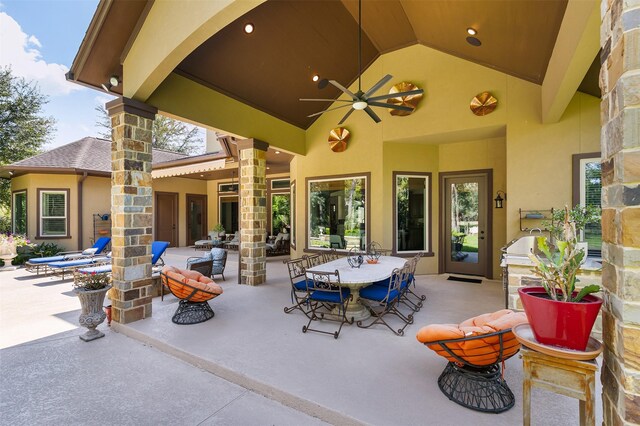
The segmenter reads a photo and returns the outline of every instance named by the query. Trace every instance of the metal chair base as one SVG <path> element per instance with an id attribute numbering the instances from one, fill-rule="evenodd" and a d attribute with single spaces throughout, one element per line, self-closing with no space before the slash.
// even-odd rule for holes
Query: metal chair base
<path id="1" fill-rule="evenodd" d="M 438 379 L 438 385 L 441 391 L 452 401 L 467 408 L 478 411 L 492 413 L 500 413 L 508 410 L 514 406 L 515 400 L 514 395 L 502 377 L 499 365 L 495 364 L 484 367 L 458 366 L 454 363 L 449 362 Z"/>
<path id="2" fill-rule="evenodd" d="M 195 324 L 204 322 L 214 317 L 214 313 L 207 301 L 201 302 L 189 302 L 186 300 L 179 300 L 178 307 L 172 318 L 172 322 L 176 324 L 183 325 Z"/>

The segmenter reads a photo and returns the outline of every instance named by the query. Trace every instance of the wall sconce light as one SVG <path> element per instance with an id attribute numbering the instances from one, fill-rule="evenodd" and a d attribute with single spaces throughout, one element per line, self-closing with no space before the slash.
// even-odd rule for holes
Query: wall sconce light
<path id="1" fill-rule="evenodd" d="M 119 85 L 120 81 L 117 75 L 112 75 L 107 83 L 101 84 L 102 88 L 107 92 L 110 92 L 110 89 Z"/>
<path id="2" fill-rule="evenodd" d="M 505 192 L 501 190 L 499 190 L 498 189 L 496 198 L 494 199 L 495 203 L 495 208 L 503 208 L 503 201 L 507 201 L 506 200 L 507 197 Z M 500 194 L 504 194 L 504 198 L 502 198 Z"/>

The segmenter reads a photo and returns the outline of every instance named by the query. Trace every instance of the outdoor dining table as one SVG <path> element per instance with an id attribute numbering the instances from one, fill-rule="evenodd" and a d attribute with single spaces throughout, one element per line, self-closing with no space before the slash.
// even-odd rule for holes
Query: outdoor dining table
<path id="1" fill-rule="evenodd" d="M 311 278 L 310 273 L 315 272 L 333 272 L 337 270 L 340 276 L 340 286 L 349 288 L 351 292 L 351 299 L 346 314 L 347 319 L 353 317 L 355 321 L 365 320 L 371 317 L 369 310 L 361 304 L 359 295 L 360 289 L 365 287 L 375 282 L 390 278 L 394 269 L 403 267 L 406 263 L 406 259 L 397 257 L 387 256 L 381 256 L 376 264 L 370 264 L 365 260 L 359 268 L 351 268 L 346 257 L 335 260 L 307 269 L 308 278 Z"/>

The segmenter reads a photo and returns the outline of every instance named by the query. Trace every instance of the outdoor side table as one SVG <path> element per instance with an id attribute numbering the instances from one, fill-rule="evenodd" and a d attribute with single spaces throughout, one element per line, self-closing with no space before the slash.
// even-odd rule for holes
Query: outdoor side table
<path id="1" fill-rule="evenodd" d="M 595 426 L 595 373 L 598 367 L 595 361 L 582 361 L 559 358 L 541 353 L 523 346 L 520 353 L 523 360 L 524 379 L 523 384 L 523 426 L 529 426 L 531 418 L 531 387 L 537 387 L 573 398 L 579 399 L 580 425 L 585 426 Z"/>

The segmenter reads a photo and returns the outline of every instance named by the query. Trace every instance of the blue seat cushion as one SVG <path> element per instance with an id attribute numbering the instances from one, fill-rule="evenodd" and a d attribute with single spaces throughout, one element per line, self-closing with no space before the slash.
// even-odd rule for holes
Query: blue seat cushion
<path id="1" fill-rule="evenodd" d="M 50 263 L 49 262 L 49 267 L 56 268 L 64 268 L 78 266 L 86 265 L 90 265 L 95 262 L 91 259 L 79 259 L 80 260 L 54 262 Z"/>
<path id="2" fill-rule="evenodd" d="M 388 288 L 390 283 L 391 278 L 388 278 L 378 281 L 372 283 L 372 285 L 377 286 Z"/>
<path id="3" fill-rule="evenodd" d="M 371 285 L 360 290 L 360 297 L 365 299 L 372 300 L 380 302 L 385 300 L 389 293 L 389 298 L 386 302 L 391 302 L 395 300 L 399 295 L 399 291 L 395 289 L 389 292 L 388 286 L 384 287 L 376 285 Z"/>
<path id="4" fill-rule="evenodd" d="M 309 298 L 314 301 L 332 303 L 341 303 L 340 296 L 338 292 L 325 291 L 321 290 L 316 290 L 311 293 Z M 350 289 L 346 288 L 341 289 L 342 297 L 342 301 L 346 301 L 350 294 Z"/>
<path id="5" fill-rule="evenodd" d="M 309 279 L 303 279 L 305 278 L 293 283 L 294 288 L 298 291 L 306 291 L 308 287 L 309 288 L 313 288 L 313 280 Z"/>
<path id="6" fill-rule="evenodd" d="M 35 258 L 29 259 L 28 263 L 33 264 L 43 264 L 60 261 L 64 261 L 65 257 L 65 256 L 60 255 L 62 256 L 53 256 L 49 257 Z"/>

